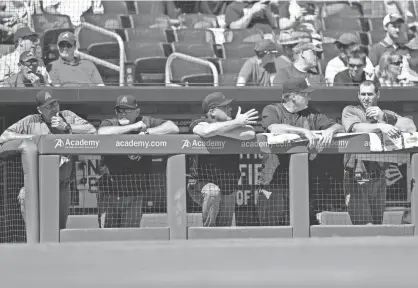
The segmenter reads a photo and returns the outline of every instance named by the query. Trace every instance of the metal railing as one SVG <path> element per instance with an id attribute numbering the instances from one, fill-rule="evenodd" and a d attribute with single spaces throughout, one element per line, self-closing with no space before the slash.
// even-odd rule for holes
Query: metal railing
<path id="1" fill-rule="evenodd" d="M 113 70 L 119 72 L 119 85 L 124 86 L 125 71 L 124 66 L 125 68 L 125 51 L 123 39 L 116 33 L 92 24 L 86 22 L 82 22 L 79 29 L 78 33 L 84 28 L 86 28 L 108 36 L 116 39 L 118 43 L 119 47 L 120 54 L 119 59 L 119 66 L 101 59 L 79 51 L 76 51 L 76 56 L 84 59 L 89 60 L 96 64 L 98 64 Z"/>
<path id="2" fill-rule="evenodd" d="M 171 75 L 172 77 L 171 64 L 174 59 L 178 58 L 183 59 L 183 60 L 202 65 L 207 66 L 211 69 L 213 75 L 214 85 L 215 87 L 219 86 L 219 74 L 215 65 L 209 61 L 198 58 L 188 55 L 181 53 L 173 52 L 168 58 L 166 63 L 165 72 L 165 82 L 166 86 L 170 86 L 171 84 Z"/>

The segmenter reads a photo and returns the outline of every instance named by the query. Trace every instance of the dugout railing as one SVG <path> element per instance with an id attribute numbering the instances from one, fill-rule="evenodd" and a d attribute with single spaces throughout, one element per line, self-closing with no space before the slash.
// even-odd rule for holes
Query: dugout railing
<path id="1" fill-rule="evenodd" d="M 1 147 L 0 155 L 3 164 L 13 156 L 21 154 L 21 171 L 17 173 L 23 174 L 26 191 L 26 230 L 28 243 L 45 242 L 136 240 L 219 238 L 255 238 L 353 236 L 370 236 L 375 235 L 410 236 L 418 234 L 415 228 L 418 219 L 417 210 L 418 204 L 415 181 L 418 176 L 418 157 L 413 149 L 403 150 L 402 153 L 411 153 L 411 174 L 410 196 L 411 224 L 394 225 L 310 225 L 309 200 L 309 181 L 308 152 L 304 141 L 281 146 L 269 146 L 259 143 L 267 143 L 264 135 L 259 134 L 254 140 L 241 141 L 218 137 L 203 139 L 193 135 L 141 136 L 126 135 L 121 136 L 79 135 L 55 135 L 36 137 L 31 140 L 9 142 Z M 61 156 L 82 155 L 112 155 L 115 154 L 167 155 L 165 179 L 167 202 L 167 227 L 124 228 L 59 229 L 59 168 Z M 187 186 L 186 155 L 219 154 L 238 154 L 290 154 L 289 177 L 289 226 L 233 227 L 188 227 L 186 202 Z M 362 153 L 370 153 L 370 148 L 363 144 L 370 140 L 368 134 L 343 136 L 346 143 L 343 147 L 335 146 L 324 149 L 321 153 L 333 154 Z M 12 193 L 11 199 L 15 201 L 15 212 L 18 204 L 17 195 L 21 185 L 16 185 L 13 191 L 2 191 L 6 194 Z M 153 142 L 165 144 L 148 148 L 145 143 Z M 207 144 L 208 139 L 213 143 L 223 143 L 221 148 Z M 12 164 L 17 167 L 19 161 L 17 157 Z M 7 173 L 1 176 L 7 179 Z M 126 145 L 121 143 L 131 143 Z"/>

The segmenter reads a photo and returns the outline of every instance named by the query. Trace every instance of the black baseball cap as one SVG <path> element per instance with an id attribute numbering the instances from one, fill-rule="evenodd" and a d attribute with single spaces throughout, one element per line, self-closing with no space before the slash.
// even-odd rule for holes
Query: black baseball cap
<path id="1" fill-rule="evenodd" d="M 205 97 L 202 103 L 202 109 L 204 113 L 206 113 L 211 109 L 212 109 L 225 106 L 235 101 L 236 100 L 232 98 L 228 98 L 220 92 L 215 92 L 210 94 Z"/>
<path id="2" fill-rule="evenodd" d="M 310 93 L 316 90 L 314 87 L 310 87 L 308 84 L 307 80 L 304 78 L 291 78 L 284 83 L 282 88 L 283 92 L 283 95 L 290 93 Z"/>
<path id="3" fill-rule="evenodd" d="M 52 103 L 60 101 L 57 99 L 53 98 L 53 97 L 50 91 L 42 90 L 36 94 L 36 100 L 39 108 L 40 107 L 44 107 Z"/>
<path id="4" fill-rule="evenodd" d="M 76 37 L 72 32 L 66 31 L 61 33 L 58 38 L 57 43 L 58 45 L 61 42 L 67 42 L 73 45 L 76 43 Z"/>
<path id="5" fill-rule="evenodd" d="M 138 107 L 138 104 L 136 98 L 131 95 L 122 95 L 117 98 L 115 107 L 113 108 L 134 108 L 134 109 Z"/>
<path id="6" fill-rule="evenodd" d="M 25 51 L 23 52 L 22 52 L 19 58 L 20 63 L 21 62 L 25 62 L 29 60 L 34 59 L 38 60 L 35 54 L 31 51 Z"/>

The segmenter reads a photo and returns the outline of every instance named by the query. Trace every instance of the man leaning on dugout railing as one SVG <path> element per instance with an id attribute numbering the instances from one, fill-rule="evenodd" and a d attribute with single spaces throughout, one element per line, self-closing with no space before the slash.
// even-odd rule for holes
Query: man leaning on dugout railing
<path id="1" fill-rule="evenodd" d="M 291 78 L 283 84 L 282 102 L 268 105 L 263 109 L 262 116 L 262 124 L 266 132 L 282 134 L 297 134 L 307 138 L 309 142 L 307 147 L 313 152 L 309 156 L 310 174 L 309 178 L 310 184 L 310 212 L 311 224 L 318 224 L 316 217 L 316 212 L 320 212 L 320 208 L 317 201 L 319 196 L 325 196 L 320 193 L 330 193 L 329 185 L 326 182 L 331 180 L 325 178 L 326 167 L 322 164 L 327 156 L 321 155 L 317 157 L 315 147 L 320 146 L 329 146 L 335 134 L 339 132 L 344 132 L 344 128 L 340 124 L 336 123 L 323 114 L 308 106 L 310 95 L 315 89 L 309 86 L 305 78 Z M 261 226 L 281 225 L 288 225 L 288 196 L 289 192 L 288 181 L 290 155 L 281 155 L 269 154 L 264 156 L 263 161 L 263 168 L 260 177 L 259 183 L 261 186 L 258 201 L 258 210 Z M 311 130 L 322 130 L 322 135 L 318 138 Z M 314 179 L 319 180 L 319 187 L 315 187 Z M 328 171 L 334 174 L 339 171 Z M 338 178 L 337 173 L 335 178 Z M 342 165 L 340 167 L 342 171 Z"/>
<path id="2" fill-rule="evenodd" d="M 398 167 L 399 157 L 404 155 L 391 155 L 395 157 L 387 157 L 390 155 L 361 154 L 346 154 L 344 161 L 344 186 L 345 194 L 349 195 L 348 209 L 353 225 L 376 224 L 382 224 L 386 201 L 387 178 L 394 173 L 400 174 Z M 351 105 L 344 108 L 342 115 L 342 123 L 347 132 L 362 132 L 367 133 L 380 132 L 394 139 L 402 137 L 402 132 L 416 132 L 416 127 L 413 120 L 401 116 L 390 110 L 383 110 L 378 107 L 378 100 L 380 96 L 378 83 L 367 80 L 360 84 L 357 96 L 360 104 L 355 106 Z"/>
<path id="3" fill-rule="evenodd" d="M 88 122 L 69 110 L 60 110 L 59 101 L 52 96 L 52 92 L 44 90 L 36 94 L 37 109 L 39 113 L 30 115 L 20 120 L 6 129 L 0 137 L 0 145 L 9 141 L 29 138 L 40 135 L 59 134 L 96 134 L 96 129 Z M 59 191 L 60 195 L 60 206 L 59 225 L 60 229 L 65 229 L 68 217 L 69 203 L 69 183 L 73 165 L 71 157 L 67 157 L 61 156 L 59 173 L 60 177 L 60 187 Z M 25 221 L 25 205 L 24 201 L 25 197 L 25 190 L 24 186 L 20 191 L 18 199 L 21 205 L 22 217 Z"/>

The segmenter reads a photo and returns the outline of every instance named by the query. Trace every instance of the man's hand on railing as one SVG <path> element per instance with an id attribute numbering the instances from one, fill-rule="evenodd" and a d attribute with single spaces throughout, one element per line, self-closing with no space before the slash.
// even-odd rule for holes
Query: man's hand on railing
<path id="1" fill-rule="evenodd" d="M 328 130 L 323 130 L 322 133 L 321 138 L 320 136 L 318 144 L 321 146 L 327 146 L 331 144 L 334 134 L 335 133 L 331 130 L 327 129 Z"/>
<path id="2" fill-rule="evenodd" d="M 392 138 L 399 138 L 402 134 L 402 133 L 399 129 L 392 125 L 384 123 L 380 123 L 380 128 L 381 132 L 387 135 Z"/>
<path id="3" fill-rule="evenodd" d="M 303 129 L 303 135 L 307 138 L 309 142 L 307 146 L 310 150 L 311 149 L 315 148 L 317 144 L 319 139 L 314 133 L 307 129 Z"/>

